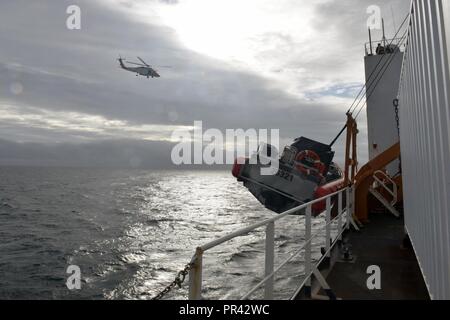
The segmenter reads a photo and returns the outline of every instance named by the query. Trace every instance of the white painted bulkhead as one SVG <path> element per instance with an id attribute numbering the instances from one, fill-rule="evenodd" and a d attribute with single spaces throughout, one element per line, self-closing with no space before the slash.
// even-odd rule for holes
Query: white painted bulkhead
<path id="1" fill-rule="evenodd" d="M 431 299 L 450 299 L 450 65 L 450 0 L 413 0 L 408 40 L 402 69 L 399 93 L 400 107 L 400 132 L 404 193 L 404 207 L 406 228 L 414 247 Z"/>
<path id="2" fill-rule="evenodd" d="M 443 1 L 442 6 L 443 6 L 442 9 L 444 17 L 444 24 L 446 40 L 447 47 L 448 61 L 450 61 L 450 1 L 446 0 L 448 1 Z"/>
<path id="3" fill-rule="evenodd" d="M 397 97 L 401 68 L 402 66 L 403 52 L 392 53 L 379 55 L 365 56 L 365 68 L 367 88 L 366 90 L 367 104 L 368 145 L 369 151 L 369 160 L 371 160 L 386 150 L 399 141 L 397 124 L 393 102 Z M 387 168 L 388 173 L 392 176 L 396 175 L 399 171 L 399 162 L 397 161 Z"/>

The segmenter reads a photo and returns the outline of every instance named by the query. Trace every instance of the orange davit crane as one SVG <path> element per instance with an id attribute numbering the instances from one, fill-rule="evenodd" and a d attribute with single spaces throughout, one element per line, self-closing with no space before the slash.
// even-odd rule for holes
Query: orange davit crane
<path id="1" fill-rule="evenodd" d="M 367 163 L 358 171 L 357 152 L 357 141 L 356 139 L 358 132 L 356 121 L 349 112 L 347 115 L 347 129 L 346 146 L 345 167 L 344 182 L 343 187 L 354 185 L 355 193 L 355 214 L 354 218 L 357 222 L 362 223 L 368 222 L 369 206 L 368 198 L 370 188 L 373 184 L 375 180 L 374 176 L 377 171 L 383 170 L 392 162 L 400 157 L 400 143 L 397 143 Z M 401 192 L 401 175 L 393 180 L 398 185 L 400 185 L 400 194 Z"/>
<path id="2" fill-rule="evenodd" d="M 397 143 L 379 155 L 370 161 L 359 170 L 355 178 L 355 216 L 359 222 L 364 223 L 368 221 L 369 206 L 368 201 L 369 190 L 374 181 L 374 174 L 378 171 L 383 169 L 392 162 L 400 157 L 400 143 Z M 401 177 L 398 177 L 396 183 L 401 183 Z"/>

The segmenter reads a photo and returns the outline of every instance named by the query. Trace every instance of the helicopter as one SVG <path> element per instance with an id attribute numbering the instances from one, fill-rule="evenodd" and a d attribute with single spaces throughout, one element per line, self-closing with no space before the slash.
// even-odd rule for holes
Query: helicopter
<path id="1" fill-rule="evenodd" d="M 118 62 L 119 60 L 120 67 L 125 70 L 136 73 L 136 76 L 140 76 L 138 75 L 144 76 L 148 78 L 159 78 L 160 74 L 153 68 L 148 64 L 141 58 L 137 57 L 141 63 L 131 62 L 127 61 L 121 57 L 119 57 Z M 125 63 L 138 66 L 139 67 L 131 67 L 126 65 Z M 170 68 L 165 66 L 164 66 L 164 68 Z"/>

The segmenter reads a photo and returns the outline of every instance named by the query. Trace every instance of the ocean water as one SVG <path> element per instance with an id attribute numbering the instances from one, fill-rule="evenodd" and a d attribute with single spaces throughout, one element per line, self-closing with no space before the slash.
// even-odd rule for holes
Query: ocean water
<path id="1" fill-rule="evenodd" d="M 229 172 L 119 170 L 109 169 L 26 168 L 0 168 L 0 299 L 150 299 L 172 281 L 180 269 L 190 261 L 196 247 L 241 228 L 271 217 L 275 214 L 263 208 L 244 187 L 233 178 Z M 246 236 L 235 239 L 220 247 L 204 253 L 203 295 L 205 299 L 237 299 L 262 279 L 264 271 L 264 244 L 265 230 L 263 228 Z M 276 264 L 280 263 L 298 248 L 304 239 L 304 217 L 291 216 L 276 224 Z M 299 255 L 277 275 L 275 283 L 275 298 L 288 299 L 303 278 L 303 256 Z M 81 268 L 82 284 L 81 290 L 69 290 L 66 286 L 68 265 L 77 265 Z M 187 280 L 186 285 L 168 295 L 166 299 L 187 299 Z M 313 258 L 318 258 L 325 238 L 319 237 L 314 240 Z M 313 229 L 319 230 L 325 224 L 322 217 L 313 220 Z M 261 289 L 251 298 L 262 298 Z"/>

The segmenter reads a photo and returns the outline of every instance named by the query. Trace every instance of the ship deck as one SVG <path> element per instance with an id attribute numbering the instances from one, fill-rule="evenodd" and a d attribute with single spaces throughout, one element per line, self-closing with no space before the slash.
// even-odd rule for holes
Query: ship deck
<path id="1" fill-rule="evenodd" d="M 328 283 L 338 299 L 351 300 L 429 300 L 429 295 L 422 274 L 413 249 L 410 245 L 409 241 L 405 241 L 404 223 L 403 219 L 399 219 L 388 213 L 370 214 L 370 222 L 360 231 L 348 231 L 343 242 L 348 242 L 352 256 L 352 261 L 345 261 L 338 247 L 333 254 L 329 267 L 320 268 Z M 366 283 L 371 274 L 367 274 L 367 268 L 373 265 L 379 266 L 381 271 L 381 290 L 369 290 Z M 313 298 L 319 298 L 325 295 L 324 291 L 313 284 Z"/>

